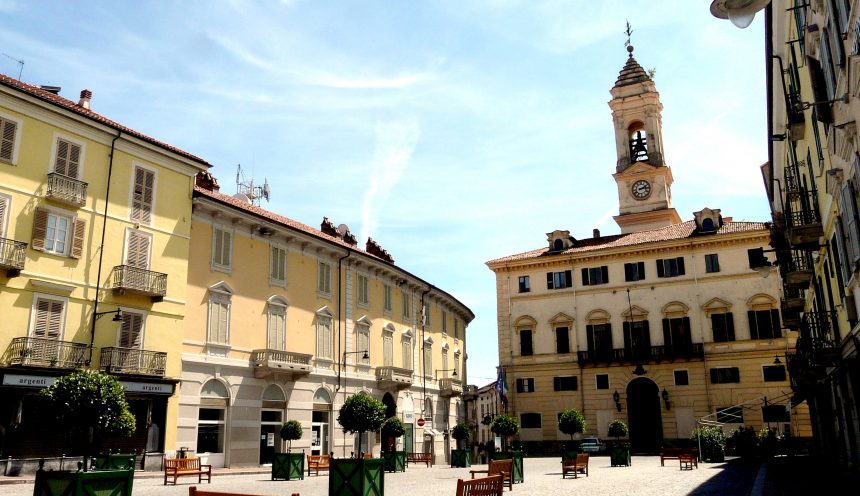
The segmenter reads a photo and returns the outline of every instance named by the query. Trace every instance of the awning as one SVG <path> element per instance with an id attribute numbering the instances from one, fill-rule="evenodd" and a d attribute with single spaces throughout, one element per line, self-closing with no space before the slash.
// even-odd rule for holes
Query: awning
<path id="1" fill-rule="evenodd" d="M 427 436 L 435 437 L 440 435 L 442 433 L 432 428 L 425 428 L 424 431 L 424 435 Z"/>

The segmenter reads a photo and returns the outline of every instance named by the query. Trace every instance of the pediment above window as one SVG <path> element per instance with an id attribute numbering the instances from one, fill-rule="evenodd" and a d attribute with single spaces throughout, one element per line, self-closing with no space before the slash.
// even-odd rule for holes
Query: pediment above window
<path id="1" fill-rule="evenodd" d="M 327 305 L 326 305 L 317 310 L 315 313 L 318 317 L 329 318 L 329 319 L 333 318 L 333 314 L 332 313 L 329 309 Z"/>
<path id="2" fill-rule="evenodd" d="M 681 302 L 675 301 L 667 304 L 661 309 L 661 313 L 667 318 L 673 318 L 682 317 L 687 315 L 689 311 L 689 306 Z"/>
<path id="3" fill-rule="evenodd" d="M 221 281 L 209 287 L 209 291 L 227 294 L 232 295 L 233 291 L 231 287 L 225 282 Z"/>
<path id="4" fill-rule="evenodd" d="M 371 327 L 372 325 L 372 321 L 365 315 L 364 315 L 355 321 L 356 325 Z"/>
<path id="5" fill-rule="evenodd" d="M 702 307 L 702 310 L 708 314 L 713 313 L 727 312 L 731 311 L 732 304 L 720 298 L 715 297 L 707 301 Z"/>
<path id="6" fill-rule="evenodd" d="M 516 328 L 523 327 L 529 327 L 534 328 L 537 324 L 536 320 L 530 316 L 522 316 L 515 320 L 514 325 Z"/>
<path id="7" fill-rule="evenodd" d="M 561 324 L 568 324 L 572 323 L 574 319 L 568 315 L 562 312 L 560 312 L 550 319 L 550 324 L 556 325 Z"/>

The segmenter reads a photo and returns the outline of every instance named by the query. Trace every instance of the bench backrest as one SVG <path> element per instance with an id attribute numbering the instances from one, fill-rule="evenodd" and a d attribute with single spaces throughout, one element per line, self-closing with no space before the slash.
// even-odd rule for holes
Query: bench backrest
<path id="1" fill-rule="evenodd" d="M 185 458 L 183 459 L 164 459 L 164 467 L 167 469 L 174 469 L 178 471 L 189 470 L 200 470 L 200 458 Z"/>
<path id="2" fill-rule="evenodd" d="M 329 466 L 330 455 L 326 454 L 327 455 L 308 455 L 308 464 L 316 466 Z"/>
<path id="3" fill-rule="evenodd" d="M 491 460 L 488 467 L 488 476 L 500 475 L 504 472 L 509 478 L 512 471 L 513 463 L 513 459 L 505 459 L 501 460 Z"/>
<path id="4" fill-rule="evenodd" d="M 456 496 L 502 496 L 503 492 L 503 479 L 501 475 L 491 475 L 487 477 L 468 480 L 458 479 Z"/>
<path id="5" fill-rule="evenodd" d="M 196 486 L 190 486 L 189 489 L 189 496 L 254 496 L 247 493 L 218 492 L 212 491 L 198 490 Z"/>
<path id="6" fill-rule="evenodd" d="M 583 465 L 583 466 L 588 464 L 589 457 L 589 453 L 578 453 L 576 457 L 576 462 L 575 462 L 577 466 Z"/>

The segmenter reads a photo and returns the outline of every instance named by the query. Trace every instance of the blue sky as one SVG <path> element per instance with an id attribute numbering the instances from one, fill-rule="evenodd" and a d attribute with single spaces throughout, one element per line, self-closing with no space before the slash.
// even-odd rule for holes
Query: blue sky
<path id="1" fill-rule="evenodd" d="M 632 23 L 635 57 L 644 68 L 656 68 L 655 81 L 663 103 L 665 157 L 674 172 L 673 202 L 684 221 L 703 207 L 718 208 L 736 220 L 770 220 L 759 168 L 766 160 L 763 16 L 743 31 L 709 14 L 710 1 L 540 1 L 536 0 L 340 1 L 292 0 L 263 2 L 225 1 L 71 2 L 0 0 L 0 72 L 17 78 L 19 66 L 13 59 L 24 59 L 23 82 L 61 86 L 61 95 L 76 101 L 82 88 L 93 90 L 92 110 L 210 161 L 225 193 L 234 194 L 237 163 L 259 182 L 268 179 L 273 196 L 263 207 L 316 227 L 324 216 L 349 226 L 362 246 L 369 235 L 391 253 L 398 265 L 456 296 L 477 314 L 468 331 L 469 381 L 480 386 L 493 380 L 498 359 L 494 276 L 485 261 L 543 246 L 549 231 L 565 228 L 581 239 L 598 227 L 603 234 L 616 234 L 617 194 L 612 175 L 616 161 L 608 92 L 626 60 L 624 22 Z"/>

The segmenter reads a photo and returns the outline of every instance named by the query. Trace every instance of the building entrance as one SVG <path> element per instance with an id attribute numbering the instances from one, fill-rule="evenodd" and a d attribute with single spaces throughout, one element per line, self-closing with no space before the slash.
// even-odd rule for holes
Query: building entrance
<path id="1" fill-rule="evenodd" d="M 314 411 L 313 414 L 313 418 L 311 436 L 311 455 L 317 455 L 330 453 L 328 416 L 328 412 Z"/>
<path id="2" fill-rule="evenodd" d="M 640 377 L 631 381 L 627 387 L 627 404 L 630 442 L 632 453 L 646 453 L 651 454 L 658 453 L 663 440 L 662 415 L 658 386 L 650 379 L 644 377 Z"/>

